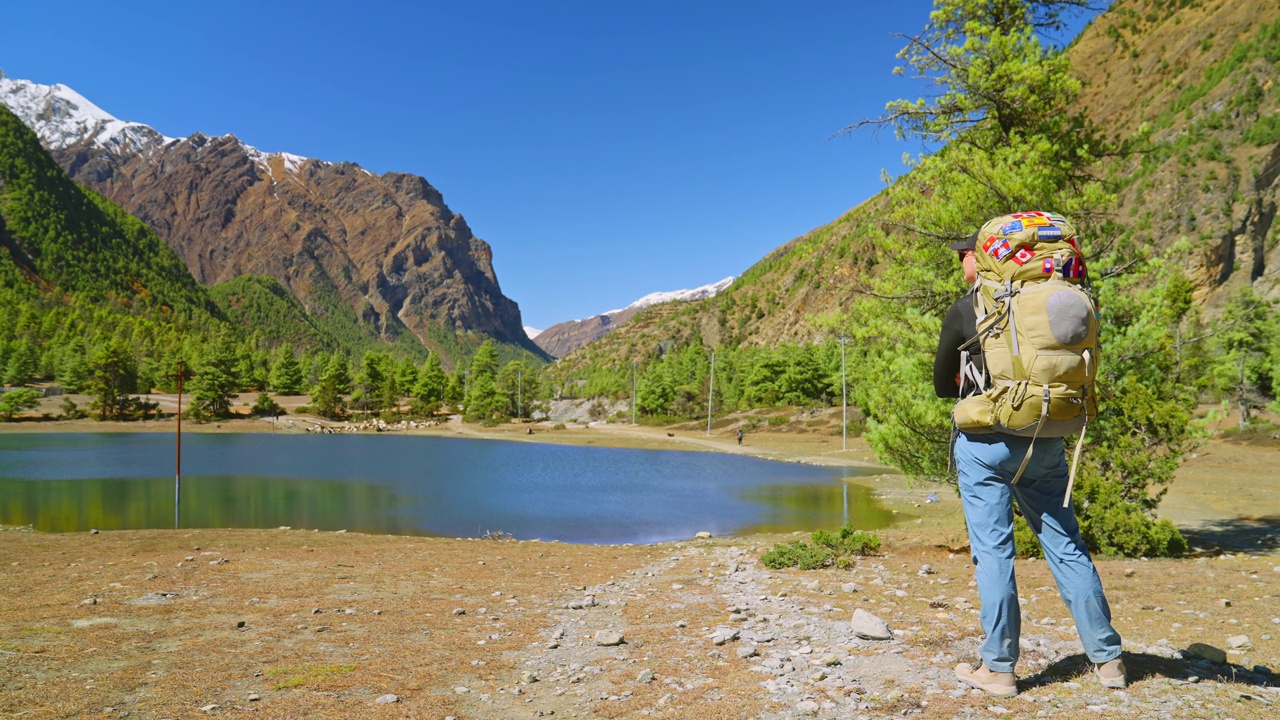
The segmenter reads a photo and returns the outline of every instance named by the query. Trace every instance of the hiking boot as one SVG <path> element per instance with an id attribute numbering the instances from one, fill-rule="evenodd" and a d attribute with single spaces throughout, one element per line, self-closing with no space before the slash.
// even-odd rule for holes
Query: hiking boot
<path id="1" fill-rule="evenodd" d="M 989 670 L 980 661 L 975 668 L 968 663 L 961 663 L 956 667 L 955 672 L 958 680 L 966 685 L 986 692 L 998 697 L 1012 697 L 1017 694 L 1016 679 L 1012 672 L 996 672 Z"/>
<path id="2" fill-rule="evenodd" d="M 1127 686 L 1127 673 L 1122 658 L 1118 657 L 1103 664 L 1094 665 L 1093 672 L 1106 688 L 1122 689 Z"/>

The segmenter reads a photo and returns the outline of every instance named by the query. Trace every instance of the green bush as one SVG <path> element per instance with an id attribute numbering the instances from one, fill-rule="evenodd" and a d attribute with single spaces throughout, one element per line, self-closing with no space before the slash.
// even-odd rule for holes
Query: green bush
<path id="1" fill-rule="evenodd" d="M 779 544 L 761 556 L 761 562 L 771 569 L 794 567 L 804 570 L 816 569 L 834 564 L 837 568 L 845 569 L 851 566 L 850 556 L 870 556 L 880 550 L 881 540 L 873 534 L 854 529 L 848 523 L 834 533 L 826 530 L 818 530 L 811 534 L 812 543 L 794 541 L 788 544 Z"/>
<path id="2" fill-rule="evenodd" d="M 817 569 L 826 565 L 833 559 L 835 554 L 830 550 L 801 541 L 795 541 L 785 545 L 779 544 L 761 556 L 761 562 L 767 567 L 774 569 L 797 567 L 803 570 Z"/>
<path id="3" fill-rule="evenodd" d="M 873 534 L 858 530 L 854 530 L 850 525 L 846 524 L 835 534 L 825 530 L 820 530 L 813 532 L 811 537 L 814 544 L 828 548 L 841 554 L 864 556 L 875 554 L 880 550 L 881 542 L 879 538 Z"/>

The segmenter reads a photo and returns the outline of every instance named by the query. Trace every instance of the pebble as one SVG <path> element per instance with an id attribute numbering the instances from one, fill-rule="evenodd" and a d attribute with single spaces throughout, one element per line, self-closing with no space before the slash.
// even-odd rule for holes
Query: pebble
<path id="1" fill-rule="evenodd" d="M 399 702 L 399 697 L 394 694 L 385 694 L 378 697 L 375 702 L 378 704 L 393 704 Z"/>
<path id="2" fill-rule="evenodd" d="M 454 692 L 459 695 L 468 694 L 471 692 L 469 688 L 463 686 L 459 686 L 454 688 Z"/>
<path id="3" fill-rule="evenodd" d="M 451 612 L 455 616 L 462 616 L 466 614 L 465 608 L 456 608 Z"/>
<path id="4" fill-rule="evenodd" d="M 208 705 L 201 707 L 201 711 L 208 713 L 211 713 L 221 708 L 221 706 L 216 704 L 208 704 Z"/>
<path id="5" fill-rule="evenodd" d="M 737 652 L 737 656 L 741 659 L 747 659 L 759 656 L 758 648 L 754 645 L 738 647 Z"/>
<path id="6" fill-rule="evenodd" d="M 851 620 L 850 628 L 854 635 L 860 638 L 868 640 L 889 640 L 893 638 L 893 634 L 886 622 L 880 618 L 858 607 L 854 612 Z"/>
<path id="7" fill-rule="evenodd" d="M 1127 568 L 1124 572 L 1124 577 L 1134 577 L 1137 573 L 1136 569 L 1132 568 Z"/>
<path id="8" fill-rule="evenodd" d="M 1223 650 L 1207 644 L 1197 642 L 1190 645 L 1185 652 L 1186 655 L 1197 658 L 1201 658 L 1215 663 L 1222 664 L 1226 662 L 1226 654 Z"/>
<path id="9" fill-rule="evenodd" d="M 839 658 L 835 653 L 830 653 L 825 655 L 819 660 L 819 664 L 828 667 L 832 667 L 840 664 Z"/>
<path id="10" fill-rule="evenodd" d="M 247 697 L 248 702 L 256 702 L 260 700 L 260 695 L 256 693 L 250 693 Z"/>
<path id="11" fill-rule="evenodd" d="M 623 634 L 615 631 L 598 631 L 595 635 L 595 641 L 598 646 L 608 647 L 622 645 L 625 641 Z"/>
<path id="12" fill-rule="evenodd" d="M 796 705 L 796 712 L 805 715 L 809 715 L 816 714 L 820 709 L 820 705 L 816 702 L 812 700 L 804 700 Z"/>
<path id="13" fill-rule="evenodd" d="M 635 682 L 642 684 L 646 684 L 652 682 L 654 678 L 654 672 L 650 669 L 643 669 L 638 675 Z"/>
<path id="14" fill-rule="evenodd" d="M 538 682 L 538 678 L 536 674 L 532 671 L 526 670 L 521 673 L 521 682 L 525 684 L 529 684 L 533 683 Z"/>
<path id="15" fill-rule="evenodd" d="M 712 537 L 712 533 L 708 531 L 702 531 L 695 534 L 695 539 L 708 539 Z"/>
<path id="16" fill-rule="evenodd" d="M 1227 638 L 1227 643 L 1230 648 L 1236 650 L 1245 649 L 1251 647 L 1251 641 L 1247 635 L 1238 635 Z"/>

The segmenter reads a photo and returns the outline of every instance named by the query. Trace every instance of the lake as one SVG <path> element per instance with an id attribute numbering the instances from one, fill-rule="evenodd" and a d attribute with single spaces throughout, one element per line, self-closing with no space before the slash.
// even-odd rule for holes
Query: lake
<path id="1" fill-rule="evenodd" d="M 190 434 L 183 438 L 181 525 L 187 527 L 297 528 L 476 538 L 490 532 L 576 543 L 647 543 L 689 538 L 701 530 L 720 536 L 765 531 L 836 529 L 847 519 L 860 530 L 886 527 L 894 516 L 877 504 L 868 489 L 841 480 L 873 470 L 813 466 L 716 453 L 605 448 L 426 436 L 346 435 Z M 33 525 L 48 532 L 174 527 L 174 436 L 156 433 L 112 433 L 0 434 L 0 524 Z"/>

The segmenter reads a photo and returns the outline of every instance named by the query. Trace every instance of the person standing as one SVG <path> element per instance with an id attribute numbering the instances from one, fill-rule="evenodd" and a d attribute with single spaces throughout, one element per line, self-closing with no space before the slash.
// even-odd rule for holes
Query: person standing
<path id="1" fill-rule="evenodd" d="M 957 432 L 953 450 L 981 605 L 980 618 L 986 637 L 979 649 L 981 660 L 976 665 L 961 663 L 955 670 L 958 681 L 1002 698 L 1017 695 L 1015 668 L 1019 656 L 1020 612 L 1014 568 L 1014 499 L 1040 543 L 1061 595 L 1075 621 L 1078 634 L 1095 673 L 1107 688 L 1125 688 L 1128 677 L 1122 659 L 1121 637 L 1112 625 L 1110 609 L 1072 508 L 1061 506 L 1068 482 L 1068 470 L 1062 438 L 1038 437 L 1030 460 L 1017 484 L 1011 483 L 1033 439 L 999 432 L 975 433 Z M 977 279 L 976 247 L 978 232 L 968 239 L 951 245 L 958 254 L 966 282 L 973 287 L 950 308 L 944 320 L 935 359 L 933 380 L 937 397 L 957 398 L 983 392 L 985 370 L 980 348 L 975 342 L 962 359 L 961 347 L 977 335 L 977 320 L 972 295 Z"/>
<path id="2" fill-rule="evenodd" d="M 742 446 L 744 435 L 743 429 L 738 429 L 736 434 L 737 438 L 737 442 L 738 446 Z"/>

